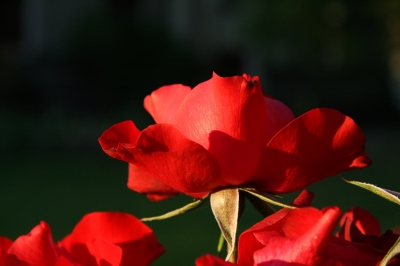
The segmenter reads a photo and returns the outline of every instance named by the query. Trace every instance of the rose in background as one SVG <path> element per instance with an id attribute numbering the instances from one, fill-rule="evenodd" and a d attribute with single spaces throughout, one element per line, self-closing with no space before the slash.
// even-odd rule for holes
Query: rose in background
<path id="1" fill-rule="evenodd" d="M 291 210 L 283 209 L 259 222 L 241 234 L 239 239 L 238 258 L 237 265 L 288 265 L 329 265 L 378 265 L 399 237 L 389 230 L 382 236 L 379 223 L 370 213 L 357 207 L 352 208 L 341 217 L 341 210 L 336 207 L 328 207 L 321 210 L 310 207 Z M 197 266 L 227 266 L 236 264 L 225 261 L 212 255 L 206 255 L 195 260 Z M 342 227 L 336 237 L 332 233 L 339 221 Z M 393 259 L 389 265 L 399 265 L 400 261 Z"/>
<path id="2" fill-rule="evenodd" d="M 288 107 L 279 101 L 263 94 L 259 78 L 247 75 L 224 78 L 214 74 L 211 79 L 198 85 L 193 89 L 183 85 L 173 85 L 161 87 L 145 98 L 144 107 L 152 116 L 156 123 L 140 131 L 131 120 L 114 125 L 103 133 L 99 140 L 104 151 L 110 156 L 129 163 L 129 171 L 128 186 L 135 191 L 145 194 L 152 200 L 160 200 L 181 193 L 196 197 L 203 197 L 218 188 L 231 187 L 248 187 L 272 193 L 288 193 L 305 187 L 321 179 L 345 171 L 368 166 L 371 162 L 364 152 L 365 136 L 352 119 L 333 109 L 319 108 L 311 110 L 296 118 Z"/>
<path id="3" fill-rule="evenodd" d="M 345 213 L 342 217 L 340 221 L 340 229 L 335 236 L 339 236 L 338 237 L 354 243 L 364 244 L 372 246 L 374 250 L 380 250 L 386 254 L 397 240 L 399 235 L 395 234 L 392 230 L 388 230 L 383 234 L 382 234 L 379 222 L 375 217 L 366 210 L 359 207 L 353 207 Z"/>
<path id="4" fill-rule="evenodd" d="M 31 233 L 19 237 L 14 242 L 6 238 L 0 237 L 0 265 L 11 266 L 70 266 L 74 265 L 91 266 L 107 265 L 114 266 L 143 265 L 142 266 L 148 265 L 157 258 L 164 252 L 164 248 L 160 245 L 151 229 L 135 217 L 127 213 L 111 212 L 96 212 L 85 215 L 75 227 L 72 232 L 58 243 L 54 243 L 49 225 L 43 221 L 38 225 L 32 229 Z"/>

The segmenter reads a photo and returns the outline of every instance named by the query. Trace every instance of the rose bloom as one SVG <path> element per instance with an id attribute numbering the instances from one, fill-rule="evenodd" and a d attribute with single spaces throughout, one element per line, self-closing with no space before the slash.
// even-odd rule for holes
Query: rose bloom
<path id="1" fill-rule="evenodd" d="M 164 248 L 158 242 L 152 230 L 135 217 L 129 214 L 114 212 L 98 212 L 85 215 L 80 222 L 76 225 L 71 234 L 67 236 L 58 243 L 54 243 L 49 225 L 43 221 L 38 225 L 32 229 L 31 233 L 19 237 L 14 242 L 4 237 L 0 237 L 0 266 L 101 266 L 105 265 L 112 266 L 148 265 L 164 252 Z"/>
<path id="2" fill-rule="evenodd" d="M 239 239 L 237 264 L 227 262 L 212 255 L 206 255 L 196 260 L 196 266 L 222 266 L 239 265 L 243 266 L 304 265 L 359 266 L 378 265 L 398 237 L 388 230 L 382 237 L 377 220 L 370 213 L 358 208 L 354 208 L 345 214 L 341 221 L 342 225 L 349 223 L 345 228 L 341 228 L 343 235 L 339 233 L 340 237 L 333 236 L 332 233 L 340 219 L 341 211 L 336 207 L 330 207 L 320 210 L 310 207 L 291 210 L 283 209 L 266 218 L 241 234 Z M 389 265 L 400 265 L 399 261 L 393 259 Z"/>
<path id="3" fill-rule="evenodd" d="M 273 193 L 287 193 L 303 188 L 321 179 L 350 169 L 367 167 L 371 162 L 364 152 L 365 136 L 352 119 L 333 109 L 319 108 L 311 110 L 296 118 L 290 109 L 281 102 L 263 94 L 259 78 L 247 75 L 224 78 L 214 74 L 211 79 L 192 88 L 182 85 L 173 85 L 161 87 L 146 97 L 143 105 L 157 123 L 140 131 L 132 121 L 125 121 L 115 125 L 105 131 L 99 139 L 102 149 L 110 156 L 129 163 L 128 187 L 140 193 L 146 194 L 151 200 L 160 200 L 181 193 L 197 197 L 205 196 L 216 188 L 231 187 L 249 187 Z"/>

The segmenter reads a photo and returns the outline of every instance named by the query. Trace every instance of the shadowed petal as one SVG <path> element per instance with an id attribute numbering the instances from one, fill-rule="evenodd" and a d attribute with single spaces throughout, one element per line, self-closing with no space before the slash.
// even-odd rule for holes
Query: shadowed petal
<path id="1" fill-rule="evenodd" d="M 145 194 L 150 200 L 154 201 L 158 201 L 166 199 L 182 193 L 165 184 L 159 180 L 151 174 L 145 170 L 133 164 L 129 164 L 128 179 L 127 186 L 131 189 L 142 194 Z M 203 193 L 185 193 L 189 196 L 196 198 L 202 198 L 208 194 L 208 192 Z"/>
<path id="2" fill-rule="evenodd" d="M 123 254 L 122 261 L 120 266 L 128 266 L 135 265 L 141 266 L 150 265 L 153 261 L 164 253 L 165 249 L 158 243 L 156 238 L 154 234 L 147 234 L 139 240 L 131 241 L 120 244 L 117 245 L 123 249 Z"/>
<path id="3" fill-rule="evenodd" d="M 191 88 L 180 84 L 164 86 L 152 92 L 151 95 L 146 96 L 144 100 L 144 106 L 147 111 L 151 114 L 156 123 L 162 123 L 173 124 L 177 111 L 183 101 L 187 95 L 191 90 Z"/>
<path id="4" fill-rule="evenodd" d="M 353 207 L 348 211 L 344 214 L 340 221 L 340 226 L 343 226 L 346 220 L 346 219 L 350 219 L 362 234 L 367 235 L 372 235 L 379 236 L 381 235 L 381 231 L 379 221 L 371 214 L 367 211 L 361 208 L 357 207 Z"/>
<path id="5" fill-rule="evenodd" d="M 157 201 L 165 199 L 173 196 L 179 194 L 179 192 L 164 184 L 149 173 L 143 169 L 135 165 L 129 164 L 128 182 L 127 184 L 130 189 L 146 195 L 150 200 Z M 102 147 L 105 152 L 112 157 L 123 160 L 123 157 L 117 152 L 115 152 L 119 144 L 135 145 L 140 132 L 132 121 L 125 121 L 111 127 L 103 133 L 99 140 Z"/>
<path id="6" fill-rule="evenodd" d="M 0 235 L 0 265 L 3 265 L 3 263 L 7 253 L 7 251 L 13 242 L 13 241 L 5 237 L 1 237 Z"/>
<path id="7" fill-rule="evenodd" d="M 200 145 L 186 138 L 176 126 L 165 124 L 156 124 L 149 127 L 142 131 L 137 141 L 136 146 L 128 144 L 121 144 L 115 149 L 107 151 L 111 156 L 133 164 L 143 169 L 158 179 L 165 184 L 182 193 L 189 193 L 208 192 L 215 188 L 224 184 L 220 177 L 220 172 L 218 164 L 213 155 L 211 154 Z"/>
<path id="8" fill-rule="evenodd" d="M 214 188 L 224 184 L 220 177 L 220 172 L 218 164 L 213 155 L 212 155 L 200 145 L 186 138 L 176 126 L 165 124 L 158 124 L 150 126 L 144 130 L 139 135 L 139 131 L 131 121 L 126 121 L 115 125 L 103 133 L 99 140 L 104 151 L 111 157 L 133 164 L 147 175 L 143 177 L 138 177 L 139 181 L 143 181 L 149 175 L 154 176 L 150 180 L 158 179 L 167 186 L 183 193 L 199 193 L 208 192 Z M 137 192 L 139 190 L 146 191 L 150 188 L 144 181 L 134 187 Z M 163 190 L 167 188 L 161 185 Z"/>
<path id="9" fill-rule="evenodd" d="M 347 241 L 331 236 L 330 242 L 328 242 L 325 248 L 320 255 L 320 261 L 318 261 L 318 265 L 350 265 L 356 266 L 360 265 L 367 266 L 372 266 L 379 265 L 378 263 L 381 261 L 385 254 L 384 252 L 380 252 L 371 246 L 367 245 L 361 245 Z"/>
<path id="10" fill-rule="evenodd" d="M 286 105 L 279 101 L 274 99 L 268 96 L 264 98 L 265 102 L 267 118 L 267 131 L 266 136 L 267 142 L 280 130 L 295 118 L 292 112 Z"/>
<path id="11" fill-rule="evenodd" d="M 365 137 L 360 128 L 356 125 L 352 119 L 333 109 L 320 108 L 311 110 L 294 120 L 275 135 L 267 145 L 263 152 L 261 162 L 253 183 L 258 189 L 276 193 L 284 193 L 291 192 L 304 187 L 326 177 L 357 168 L 362 168 L 371 164 L 371 160 L 366 156 L 364 149 Z"/>
<path id="12" fill-rule="evenodd" d="M 371 214 L 367 211 L 359 207 L 353 207 L 348 211 L 344 214 L 340 222 L 340 229 L 336 235 L 340 238 L 354 243 L 367 244 L 373 247 L 386 253 L 394 244 L 397 240 L 399 236 L 395 234 L 390 230 L 387 230 L 382 236 L 381 233 L 380 226 L 378 220 Z"/>
<path id="13" fill-rule="evenodd" d="M 127 187 L 135 191 L 146 195 L 150 200 L 155 201 L 159 201 L 176 195 L 180 193 L 176 190 L 165 184 L 143 169 L 133 164 L 129 164 L 128 180 Z"/>
<path id="14" fill-rule="evenodd" d="M 120 247 L 116 245 L 110 243 L 102 239 L 93 239 L 92 241 L 88 241 L 87 244 L 88 250 L 91 255 L 95 258 L 98 265 L 119 266 L 122 258 L 122 251 Z"/>
<path id="15" fill-rule="evenodd" d="M 61 255 L 57 261 L 55 265 L 56 266 L 77 266 L 68 260 L 68 259 Z"/>

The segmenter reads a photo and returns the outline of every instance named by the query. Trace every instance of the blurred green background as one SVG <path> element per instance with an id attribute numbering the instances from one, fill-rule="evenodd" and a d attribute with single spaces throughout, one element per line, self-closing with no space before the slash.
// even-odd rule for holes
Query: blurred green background
<path id="1" fill-rule="evenodd" d="M 400 192 L 400 2 L 395 0 L 373 1 L 308 1 L 286 0 L 282 1 L 170 0 L 101 0 L 79 1 L 57 0 L 8 0 L 0 2 L 0 170 L 0 235 L 15 238 L 28 232 L 42 220 L 50 223 L 56 241 L 68 234 L 83 215 L 93 211 L 126 211 L 141 218 L 161 214 L 190 202 L 191 198 L 180 196 L 155 204 L 126 187 L 127 164 L 110 158 L 101 151 L 97 139 L 107 127 L 130 118 L 142 129 L 153 122 L 142 106 L 143 97 L 162 85 L 177 83 L 193 86 L 210 78 L 213 71 L 222 76 L 239 75 L 243 73 L 260 76 L 264 91 L 287 104 L 297 116 L 314 107 L 332 107 L 350 116 L 363 128 L 367 138 L 367 152 L 374 162 L 370 168 L 341 174 L 344 178 L 371 183 Z M 198 210 L 169 220 L 149 223 L 168 251 L 153 265 L 190 265 L 202 254 L 215 252 L 219 234 L 209 206 L 205 204 Z M 317 194 L 313 206 L 339 205 L 343 211 L 356 204 L 369 210 L 380 220 L 383 230 L 400 225 L 400 207 L 344 182 L 336 175 L 308 188 Z M 244 213 L 239 230 L 245 229 L 261 219 L 250 205 Z M 284 196 L 283 200 L 288 203 L 299 192 Z"/>

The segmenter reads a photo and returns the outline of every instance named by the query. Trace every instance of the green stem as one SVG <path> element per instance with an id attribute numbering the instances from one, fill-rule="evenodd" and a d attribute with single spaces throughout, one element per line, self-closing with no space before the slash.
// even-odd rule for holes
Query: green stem
<path id="1" fill-rule="evenodd" d="M 225 239 L 223 234 L 222 233 L 221 231 L 220 235 L 217 248 L 219 258 L 220 257 L 223 255 L 221 254 L 225 243 Z"/>

